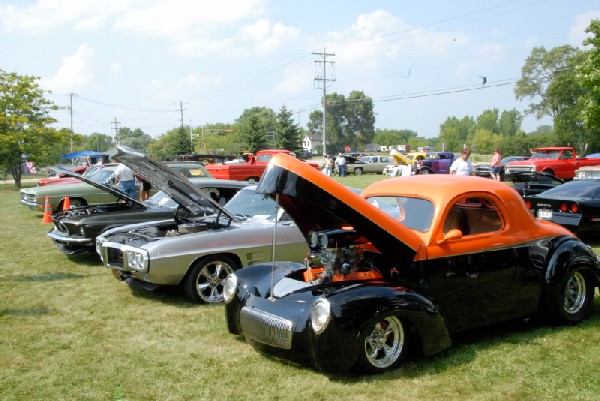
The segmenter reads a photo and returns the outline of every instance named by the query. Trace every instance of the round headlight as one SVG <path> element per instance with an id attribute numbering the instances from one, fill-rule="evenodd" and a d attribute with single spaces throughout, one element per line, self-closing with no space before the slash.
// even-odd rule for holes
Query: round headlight
<path id="1" fill-rule="evenodd" d="M 319 243 L 322 249 L 323 248 L 328 248 L 329 240 L 328 236 L 325 234 L 321 234 L 319 237 Z"/>
<path id="2" fill-rule="evenodd" d="M 310 231 L 308 235 L 309 245 L 311 248 L 315 248 L 318 247 L 318 240 L 319 240 L 317 232 L 313 231 Z"/>
<path id="3" fill-rule="evenodd" d="M 330 304 L 328 300 L 324 298 L 321 298 L 313 304 L 311 314 L 311 324 L 313 329 L 316 334 L 321 334 L 325 329 L 330 320 Z"/>
<path id="4" fill-rule="evenodd" d="M 224 300 L 227 304 L 228 303 L 233 299 L 236 293 L 237 287 L 237 277 L 235 273 L 231 273 L 225 280 L 223 288 L 223 294 Z"/>

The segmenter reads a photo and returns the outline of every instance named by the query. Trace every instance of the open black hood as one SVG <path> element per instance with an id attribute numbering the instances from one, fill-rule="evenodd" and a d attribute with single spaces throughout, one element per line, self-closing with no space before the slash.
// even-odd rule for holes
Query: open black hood
<path id="1" fill-rule="evenodd" d="M 256 192 L 279 198 L 279 203 L 293 219 L 306 238 L 310 230 L 322 230 L 352 227 L 362 236 L 372 243 L 383 255 L 408 264 L 412 262 L 422 243 L 419 237 L 409 229 L 405 227 L 358 195 L 334 180 L 293 157 L 277 154 L 270 162 L 257 187 Z"/>
<path id="2" fill-rule="evenodd" d="M 211 199 L 209 195 L 205 193 L 183 176 L 178 174 L 162 162 L 153 159 L 142 154 L 120 146 L 118 148 L 119 152 L 112 158 L 134 170 L 135 174 L 143 178 L 152 184 L 153 188 L 159 188 L 168 195 L 184 209 L 195 215 L 212 214 L 219 212 L 234 220 L 234 217 L 228 212 Z"/>

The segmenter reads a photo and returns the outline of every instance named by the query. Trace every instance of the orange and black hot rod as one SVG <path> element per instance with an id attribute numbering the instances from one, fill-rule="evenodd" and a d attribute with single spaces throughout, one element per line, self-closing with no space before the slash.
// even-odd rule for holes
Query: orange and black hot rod
<path id="1" fill-rule="evenodd" d="M 308 242 L 310 251 L 305 263 L 277 262 L 247 267 L 229 275 L 224 288 L 226 317 L 229 333 L 241 335 L 256 348 L 310 360 L 319 370 L 338 371 L 353 368 L 369 371 L 383 371 L 398 366 L 411 350 L 430 355 L 451 346 L 453 333 L 540 313 L 559 322 L 575 324 L 588 316 L 600 277 L 600 262 L 591 249 L 563 227 L 534 218 L 518 193 L 506 184 L 482 178 L 434 175 L 390 178 L 373 184 L 358 195 L 303 163 L 283 154 L 273 158 L 256 191 L 273 197 L 293 218 Z"/>

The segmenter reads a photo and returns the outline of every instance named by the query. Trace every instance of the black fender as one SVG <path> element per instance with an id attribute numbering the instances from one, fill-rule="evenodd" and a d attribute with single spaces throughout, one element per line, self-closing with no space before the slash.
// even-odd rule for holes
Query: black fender
<path id="1" fill-rule="evenodd" d="M 588 245 L 586 245 L 574 237 L 568 237 L 556 244 L 555 250 L 549 256 L 547 268 L 544 277 L 544 284 L 545 290 L 550 289 L 555 289 L 559 284 L 564 276 L 570 271 L 579 267 L 586 267 L 592 275 L 597 287 L 600 282 L 600 261 L 597 255 L 591 249 Z"/>
<path id="2" fill-rule="evenodd" d="M 386 285 L 375 285 L 366 283 L 349 286 L 326 297 L 331 304 L 332 322 L 337 329 L 349 334 L 349 337 L 358 338 L 365 327 L 366 323 L 374 317 L 391 313 L 408 323 L 413 335 L 417 335 L 420 340 L 422 354 L 428 356 L 444 350 L 452 345 L 451 336 L 439 308 L 425 296 L 414 291 L 405 288 Z M 363 346 L 357 343 L 358 347 Z M 358 350 L 354 350 L 355 355 Z"/>

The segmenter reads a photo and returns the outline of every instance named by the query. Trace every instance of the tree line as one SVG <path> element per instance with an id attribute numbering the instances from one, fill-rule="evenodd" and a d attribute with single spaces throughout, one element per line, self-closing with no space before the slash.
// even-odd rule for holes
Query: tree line
<path id="1" fill-rule="evenodd" d="M 322 109 L 310 113 L 306 129 L 295 124 L 291 111 L 284 104 L 277 113 L 268 107 L 254 107 L 247 109 L 232 123 L 213 123 L 201 127 L 181 126 L 168 131 L 156 138 L 152 138 L 140 129 L 120 128 L 117 132 L 117 138 L 101 133 L 82 135 L 65 128 L 57 129 L 51 126 L 56 122 L 50 112 L 60 109 L 45 97 L 46 93 L 38 85 L 39 78 L 0 70 L 0 164 L 5 172 L 9 172 L 15 180 L 15 186 L 20 187 L 24 157 L 40 166 L 59 163 L 60 156 L 74 150 L 90 150 L 105 151 L 115 146 L 116 142 L 150 154 L 161 160 L 172 159 L 182 154 L 195 153 L 237 154 L 272 147 L 297 151 L 305 134 L 319 138 L 325 128 L 327 143 L 324 152 L 331 153 L 343 150 L 346 145 L 355 150 L 364 150 L 368 144 L 391 146 L 404 144 L 415 148 L 419 146 L 431 146 L 438 150 L 457 151 L 466 146 L 479 153 L 492 154 L 494 148 L 501 148 L 503 154 L 527 154 L 531 148 L 538 146 L 567 145 L 575 147 L 580 155 L 600 150 L 600 22 L 594 19 L 585 31 L 591 34 L 583 43 L 584 49 L 564 45 L 547 50 L 542 46 L 533 48 L 521 69 L 521 77 L 515 84 L 514 93 L 517 100 L 529 102 L 525 110 L 483 110 L 479 116 L 450 116 L 442 123 L 437 138 L 421 137 L 414 131 L 404 129 L 376 129 L 372 99 L 361 91 L 353 91 L 347 96 L 336 93 L 327 94 L 322 103 L 326 109 L 326 122 Z M 549 116 L 553 122 L 552 126 L 541 126 L 533 132 L 526 133 L 520 128 L 525 115 L 534 115 L 539 118 Z"/>

